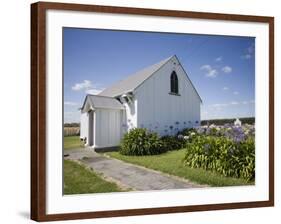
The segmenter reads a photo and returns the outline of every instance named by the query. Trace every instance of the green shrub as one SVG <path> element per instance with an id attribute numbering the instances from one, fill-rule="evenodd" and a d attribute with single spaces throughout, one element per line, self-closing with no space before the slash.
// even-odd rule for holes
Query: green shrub
<path id="1" fill-rule="evenodd" d="M 166 150 L 160 138 L 157 133 L 148 131 L 147 129 L 143 128 L 134 128 L 124 135 L 123 139 L 121 141 L 120 153 L 124 155 L 136 155 L 134 156 L 151 155 L 160 154 L 166 152 Z"/>
<path id="2" fill-rule="evenodd" d="M 167 135 L 162 137 L 161 136 L 162 143 L 163 141 L 163 146 L 165 147 L 166 151 L 178 150 L 184 147 L 185 147 L 185 143 L 186 141 L 182 138 L 184 137 L 171 136 Z"/>
<path id="3" fill-rule="evenodd" d="M 187 144 L 187 151 L 184 160 L 185 164 L 193 168 L 202 168 L 208 170 L 212 170 L 220 173 L 225 176 L 229 176 L 239 178 L 243 178 L 249 181 L 255 179 L 255 147 L 254 138 L 249 138 L 244 141 L 238 142 L 223 136 L 210 136 L 198 135 L 193 138 L 191 142 Z"/>
<path id="4" fill-rule="evenodd" d="M 197 135 L 197 132 L 195 128 L 186 128 L 178 132 L 178 135 L 188 136 L 192 133 L 196 133 Z"/>

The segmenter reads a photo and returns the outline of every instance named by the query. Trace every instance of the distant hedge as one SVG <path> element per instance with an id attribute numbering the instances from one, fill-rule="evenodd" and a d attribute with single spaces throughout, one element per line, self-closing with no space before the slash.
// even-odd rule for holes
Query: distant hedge
<path id="1" fill-rule="evenodd" d="M 227 123 L 231 123 L 233 124 L 236 119 L 236 118 L 234 119 L 219 119 L 207 120 L 203 120 L 201 121 L 201 125 L 213 124 L 218 125 L 223 125 Z M 254 124 L 255 122 L 255 117 L 249 117 L 245 118 L 239 118 L 239 119 L 242 123 L 243 124 Z"/>
<path id="2" fill-rule="evenodd" d="M 64 127 L 80 127 L 80 123 L 66 123 L 65 122 Z"/>

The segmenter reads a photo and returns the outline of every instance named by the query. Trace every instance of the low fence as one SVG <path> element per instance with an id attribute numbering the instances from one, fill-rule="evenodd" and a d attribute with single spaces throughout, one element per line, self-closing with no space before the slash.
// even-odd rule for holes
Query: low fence
<path id="1" fill-rule="evenodd" d="M 79 136 L 80 134 L 80 127 L 64 127 L 64 136 Z"/>

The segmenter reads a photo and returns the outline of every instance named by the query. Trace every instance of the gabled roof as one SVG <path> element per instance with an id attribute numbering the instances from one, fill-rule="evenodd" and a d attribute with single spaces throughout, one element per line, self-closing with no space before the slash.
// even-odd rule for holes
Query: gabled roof
<path id="1" fill-rule="evenodd" d="M 96 95 L 92 95 L 88 94 L 86 97 L 82 107 L 81 110 L 83 110 L 87 101 L 89 102 L 91 107 L 95 109 L 96 108 L 113 109 L 124 109 L 124 106 L 116 99 L 112 97 L 102 96 Z"/>
<path id="2" fill-rule="evenodd" d="M 198 96 L 202 104 L 202 100 L 198 92 L 191 81 L 176 55 L 174 55 L 167 58 L 138 72 L 134 74 L 129 76 L 123 80 L 120 81 L 107 88 L 97 95 L 101 96 L 116 97 L 121 95 L 125 93 L 131 92 L 141 85 L 144 81 L 150 77 L 155 73 L 162 67 L 170 60 L 174 58 L 178 61 L 191 85 Z"/>
<path id="3" fill-rule="evenodd" d="M 107 88 L 100 93 L 98 94 L 104 96 L 115 97 L 134 90 L 148 78 L 154 74 L 157 71 L 173 57 L 173 56 L 170 57 L 165 59 L 140 71 L 134 74 L 127 77 L 127 78 L 120 81 Z"/>

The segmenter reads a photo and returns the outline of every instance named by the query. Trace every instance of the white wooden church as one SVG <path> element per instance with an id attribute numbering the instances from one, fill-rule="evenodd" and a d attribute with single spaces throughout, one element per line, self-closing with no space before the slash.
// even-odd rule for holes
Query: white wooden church
<path id="1" fill-rule="evenodd" d="M 158 133 L 163 136 L 164 135 L 176 134 L 180 130 L 189 127 L 200 125 L 200 107 L 202 101 L 198 93 L 178 59 L 175 55 L 158 63 L 148 67 L 118 82 L 107 88 L 97 95 L 87 95 L 81 109 L 81 125 L 80 138 L 85 140 L 86 145 L 98 149 L 114 147 L 118 146 L 123 135 L 131 129 L 137 127 L 142 127 Z"/>

